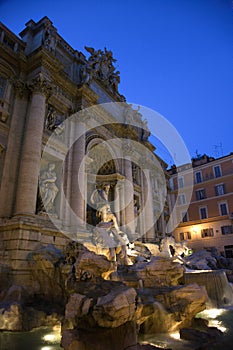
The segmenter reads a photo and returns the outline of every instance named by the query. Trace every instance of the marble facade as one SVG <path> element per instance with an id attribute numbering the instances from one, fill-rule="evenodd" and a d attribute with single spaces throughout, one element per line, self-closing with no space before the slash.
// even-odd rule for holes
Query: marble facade
<path id="1" fill-rule="evenodd" d="M 88 59 L 83 53 L 73 49 L 61 36 L 48 18 L 44 17 L 36 23 L 32 20 L 26 23 L 25 29 L 17 36 L 0 23 L 0 45 L 1 57 L 0 80 L 0 218 L 0 256 L 2 264 L 11 267 L 10 278 L 19 283 L 36 290 L 36 286 L 31 286 L 30 268 L 27 261 L 29 252 L 41 245 L 53 244 L 62 249 L 69 239 L 69 232 L 74 239 L 76 234 L 82 242 L 87 239 L 89 225 L 95 225 L 95 211 L 87 202 L 93 189 L 107 182 L 111 185 L 112 208 L 120 224 L 126 231 L 132 241 L 137 239 L 154 243 L 165 236 L 165 216 L 169 211 L 167 201 L 161 216 L 155 220 L 154 215 L 161 209 L 158 191 L 159 181 L 153 161 L 155 148 L 149 141 L 150 133 L 139 111 L 133 108 L 118 91 L 120 76 L 114 65 L 115 61 L 111 51 L 86 48 Z M 43 195 L 40 191 L 39 186 L 41 175 L 47 171 L 49 164 L 53 164 L 54 187 L 49 180 L 45 186 L 44 198 L 47 198 L 50 209 L 46 210 L 41 202 Z M 75 127 L 63 129 L 63 123 L 71 117 L 94 106 L 100 106 L 87 118 L 76 117 Z M 142 145 L 150 155 L 146 159 L 127 142 L 132 140 Z M 115 138 L 125 139 L 114 150 L 105 142 Z M 41 156 L 52 133 L 56 134 L 56 140 L 46 148 L 46 152 Z M 102 103 L 119 103 L 119 107 L 108 110 Z M 160 158 L 156 158 L 164 172 L 166 165 Z M 97 123 L 93 128 L 91 121 L 95 119 Z M 128 120 L 132 120 L 135 126 L 128 124 Z M 119 113 L 123 119 L 117 120 Z M 145 214 L 138 215 L 145 209 Z"/>

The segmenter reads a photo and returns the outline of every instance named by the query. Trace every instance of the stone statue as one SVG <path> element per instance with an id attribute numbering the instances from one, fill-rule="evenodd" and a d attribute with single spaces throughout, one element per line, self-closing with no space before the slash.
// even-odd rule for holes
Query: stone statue
<path id="1" fill-rule="evenodd" d="M 169 258 L 177 258 L 182 261 L 183 261 L 182 257 L 188 255 L 189 249 L 186 244 L 188 243 L 186 241 L 180 242 L 176 242 L 173 236 L 168 236 L 164 238 L 163 238 L 160 245 L 161 256 L 165 256 Z"/>
<path id="2" fill-rule="evenodd" d="M 118 93 L 118 85 L 120 82 L 120 75 L 119 77 L 120 72 L 116 71 L 116 67 L 112 64 L 116 62 L 112 55 L 112 51 L 108 51 L 105 47 L 104 51 L 100 50 L 95 50 L 94 48 L 85 46 L 85 49 L 90 53 L 90 57 L 88 59 L 87 65 L 86 69 L 90 75 L 96 78 L 106 85 L 113 93 Z"/>
<path id="3" fill-rule="evenodd" d="M 42 173 L 39 180 L 40 189 L 41 205 L 40 211 L 45 212 L 52 214 L 56 214 L 55 213 L 54 201 L 56 197 L 59 190 L 58 189 L 56 185 L 56 182 L 57 178 L 55 170 L 54 172 L 55 166 L 55 164 L 51 163 L 50 163 L 47 170 Z"/>
<path id="4" fill-rule="evenodd" d="M 45 48 L 52 52 L 56 52 L 55 51 L 57 45 L 56 30 L 52 26 L 48 25 L 45 29 L 43 35 L 42 41 Z"/>
<path id="5" fill-rule="evenodd" d="M 126 245 L 130 243 L 125 233 L 120 231 L 116 216 L 112 213 L 108 199 L 110 184 L 105 184 L 102 189 L 96 189 L 92 194 L 90 200 L 92 204 L 96 207 L 97 211 L 97 215 L 101 220 L 99 224 L 97 224 L 93 232 L 95 236 L 95 240 L 97 245 L 99 245 L 103 248 L 109 248 L 109 252 L 108 257 L 110 261 L 116 261 L 116 255 L 119 254 L 121 259 L 123 260 L 123 264 L 128 265 L 131 263 L 127 256 L 127 252 Z"/>

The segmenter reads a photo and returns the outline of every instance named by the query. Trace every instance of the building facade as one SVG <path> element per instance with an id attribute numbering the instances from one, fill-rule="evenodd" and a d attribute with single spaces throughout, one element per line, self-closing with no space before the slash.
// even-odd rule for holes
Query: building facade
<path id="1" fill-rule="evenodd" d="M 81 242 L 90 239 L 90 230 L 96 223 L 96 208 L 92 207 L 89 200 L 92 192 L 106 183 L 110 184 L 111 209 L 115 214 L 121 227 L 125 230 L 132 241 L 136 239 L 153 242 L 165 236 L 165 217 L 159 189 L 166 185 L 167 178 L 164 174 L 166 165 L 160 158 L 155 156 L 155 149 L 149 140 L 150 133 L 141 113 L 126 102 L 124 97 L 118 92 L 119 74 L 115 67 L 111 51 L 86 47 L 88 59 L 83 53 L 73 49 L 59 34 L 49 19 L 45 17 L 36 23 L 32 19 L 27 23 L 19 38 L 6 27 L 0 23 L 0 171 L 0 246 L 1 262 L 10 269 L 10 274 L 15 282 L 32 288 L 28 260 L 29 253 L 41 245 L 52 244 L 59 248 L 63 248 L 69 238 L 76 239 Z M 169 209 L 165 201 L 166 215 Z"/>
<path id="2" fill-rule="evenodd" d="M 169 169 L 171 192 L 171 199 L 173 204 L 178 200 L 178 210 L 177 215 L 179 219 L 180 223 L 173 233 L 177 241 L 187 241 L 189 247 L 195 250 L 217 248 L 219 252 L 228 257 L 233 257 L 233 153 L 216 159 L 205 155 L 192 159 L 192 168 L 183 166 L 179 168 L 179 176 L 176 167 Z M 187 207 L 186 199 L 187 193 L 193 184 L 193 190 L 191 200 L 187 212 L 185 208 Z M 192 178 L 189 176 L 192 171 Z"/>

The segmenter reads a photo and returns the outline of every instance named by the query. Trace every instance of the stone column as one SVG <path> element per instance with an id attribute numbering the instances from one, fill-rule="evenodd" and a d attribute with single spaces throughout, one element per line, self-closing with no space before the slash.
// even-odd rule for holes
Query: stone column
<path id="1" fill-rule="evenodd" d="M 120 191 L 119 186 L 117 183 L 114 188 L 114 210 L 117 220 L 119 226 L 121 225 L 120 214 Z"/>
<path id="2" fill-rule="evenodd" d="M 133 241 L 134 239 L 135 232 L 134 215 L 134 192 L 133 188 L 132 167 L 132 163 L 130 157 L 131 156 L 125 156 L 124 159 L 124 164 L 125 180 L 126 178 L 125 185 L 125 223 L 128 236 L 129 234 L 129 239 Z"/>
<path id="3" fill-rule="evenodd" d="M 42 140 L 44 124 L 45 110 L 46 96 L 51 90 L 51 84 L 44 78 L 42 74 L 39 74 L 32 82 L 29 87 L 32 91 L 32 95 L 28 118 L 26 123 L 23 147 L 22 148 L 22 154 L 19 172 L 15 211 L 15 215 L 25 214 L 26 215 L 31 215 L 35 214 L 38 188 L 38 179 L 40 171 L 40 167 L 42 146 Z"/>
<path id="4" fill-rule="evenodd" d="M 8 141 L 7 148 L 2 176 L 1 186 L 0 193 L 0 217 L 11 217 L 13 214 L 13 207 L 15 198 L 15 194 L 17 179 L 17 173 L 19 162 L 20 151 L 26 113 L 27 103 L 27 88 L 25 83 L 19 80 L 14 82 L 15 96 L 11 120 L 10 128 L 8 136 Z"/>
<path id="5" fill-rule="evenodd" d="M 153 242 L 155 236 L 154 227 L 154 218 L 153 199 L 152 188 L 151 184 L 150 175 L 150 169 L 148 169 L 148 164 L 144 164 L 142 169 L 143 171 L 143 199 L 144 197 L 143 204 L 143 217 L 145 234 L 147 234 L 143 237 L 145 237 L 147 242 Z"/>
<path id="6" fill-rule="evenodd" d="M 71 215 L 71 229 L 77 231 L 77 228 L 81 229 L 85 229 L 86 217 L 86 200 L 85 202 L 86 186 L 85 161 L 83 161 L 85 156 L 85 129 L 86 131 L 85 123 L 81 121 L 75 121 L 75 141 L 72 148 L 72 173 L 71 186 L 70 201 L 73 212 Z"/>
<path id="7" fill-rule="evenodd" d="M 64 160 L 63 167 L 63 177 L 62 181 L 63 193 L 64 198 L 62 200 L 63 205 L 62 210 L 62 218 L 65 229 L 69 229 L 71 217 L 70 212 L 70 208 L 71 198 L 70 200 L 71 192 L 72 168 L 72 141 L 74 138 L 74 132 L 73 128 L 69 128 L 69 130 L 68 131 L 66 127 L 65 131 L 66 133 L 65 138 L 67 142 L 68 151 Z"/>
<path id="8" fill-rule="evenodd" d="M 120 198 L 119 196 L 120 202 L 120 221 L 122 226 L 124 226 L 126 222 L 125 217 L 125 199 L 124 182 L 126 180 L 121 180 L 121 182 L 119 186 L 119 194 Z"/>

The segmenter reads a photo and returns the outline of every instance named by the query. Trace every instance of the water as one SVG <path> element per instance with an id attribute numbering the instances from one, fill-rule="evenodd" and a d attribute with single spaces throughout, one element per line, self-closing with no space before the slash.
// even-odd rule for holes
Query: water
<path id="1" fill-rule="evenodd" d="M 221 350 L 225 349 L 232 350 L 233 348 L 233 306 L 229 307 L 220 309 L 215 308 L 206 310 L 198 314 L 197 317 L 199 317 L 207 319 L 210 327 L 216 327 L 223 332 L 223 336 L 216 345 L 211 344 L 211 350 Z M 195 350 L 196 347 L 193 342 L 181 340 L 179 337 L 179 332 L 169 334 L 162 334 L 146 335 L 140 338 L 140 343 L 148 343 L 157 346 L 161 348 L 170 348 L 173 350 Z"/>
<path id="2" fill-rule="evenodd" d="M 0 332 L 0 350 L 61 350 L 60 343 L 60 328 L 54 328 L 42 327 L 29 332 Z M 211 350 L 233 349 L 233 307 L 218 309 L 217 308 L 205 310 L 197 315 L 197 317 L 206 318 L 209 322 L 209 326 L 213 326 L 219 328 L 224 334 L 220 341 L 220 344 L 214 345 L 211 344 Z M 170 348 L 173 350 L 194 350 L 195 348 L 192 342 L 186 341 L 179 339 L 179 332 L 168 334 L 154 334 L 140 336 L 139 339 L 140 343 L 149 343 L 157 346 L 161 348 Z"/>
<path id="3" fill-rule="evenodd" d="M 233 300 L 233 293 L 232 288 L 230 284 L 227 279 L 225 271 L 221 270 L 197 271 L 187 272 L 184 274 L 185 284 L 196 283 L 201 286 L 205 286 L 210 300 L 215 307 L 224 307 L 232 304 Z"/>
<path id="4" fill-rule="evenodd" d="M 233 348 L 233 306 L 229 306 L 231 307 L 220 309 L 212 309 L 206 310 L 197 315 L 199 317 L 206 318 L 209 322 L 209 326 L 217 327 L 219 329 L 223 332 L 223 337 L 220 342 L 219 344 L 211 346 L 211 350 L 221 350 L 225 349 L 232 350 Z"/>
<path id="5" fill-rule="evenodd" d="M 0 332 L 0 350 L 61 350 L 60 343 L 61 339 L 60 332 L 60 327 L 41 327 L 28 332 Z"/>

